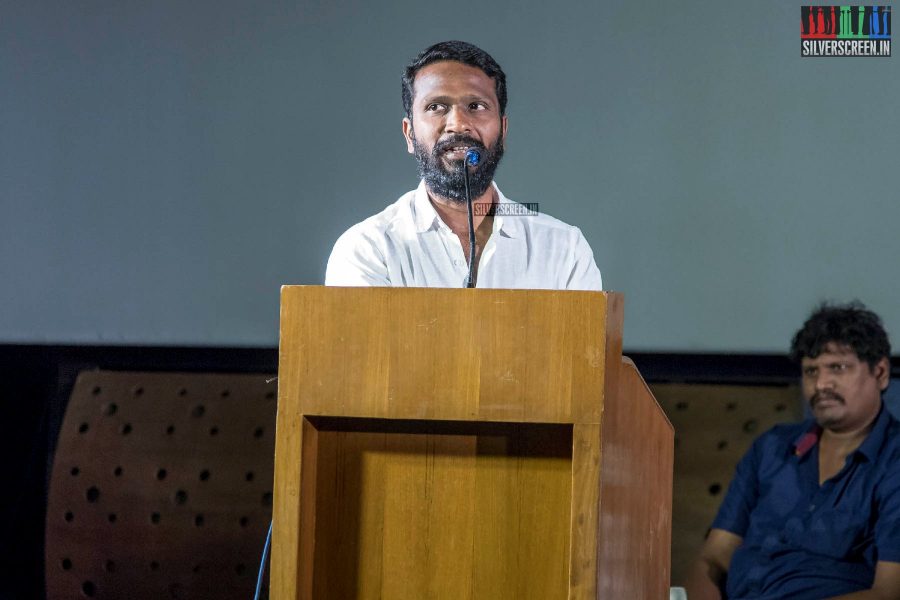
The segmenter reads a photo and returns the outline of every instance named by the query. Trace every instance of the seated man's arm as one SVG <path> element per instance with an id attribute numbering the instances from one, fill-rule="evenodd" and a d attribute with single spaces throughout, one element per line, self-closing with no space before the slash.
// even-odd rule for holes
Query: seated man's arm
<path id="1" fill-rule="evenodd" d="M 831 598 L 830 600 L 900 600 L 900 563 L 895 562 L 879 561 L 876 565 L 875 578 L 871 589 Z"/>
<path id="2" fill-rule="evenodd" d="M 721 593 L 733 554 L 742 542 L 742 537 L 722 529 L 711 529 L 698 557 L 692 565 L 685 582 L 685 586 L 689 600 L 721 600 Z"/>

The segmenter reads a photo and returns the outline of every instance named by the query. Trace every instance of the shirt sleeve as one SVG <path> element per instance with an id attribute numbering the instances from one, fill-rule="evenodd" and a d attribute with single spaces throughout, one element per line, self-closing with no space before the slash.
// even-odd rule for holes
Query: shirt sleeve
<path id="1" fill-rule="evenodd" d="M 878 561 L 900 562 L 900 456 L 895 456 L 890 460 L 886 475 L 879 484 L 876 494 L 876 499 L 878 515 L 875 527 L 875 543 Z"/>
<path id="2" fill-rule="evenodd" d="M 573 247 L 574 259 L 573 267 L 566 283 L 565 290 L 602 291 L 602 279 L 601 274 L 594 260 L 593 251 L 578 227 L 573 227 L 575 234 L 575 239 Z"/>
<path id="3" fill-rule="evenodd" d="M 759 492 L 758 468 L 759 462 L 758 454 L 762 446 L 758 438 L 739 462 L 735 470 L 735 474 L 730 484 L 726 495 L 711 528 L 722 529 L 742 537 L 746 535 L 749 526 L 750 516 L 757 503 Z"/>
<path id="4" fill-rule="evenodd" d="M 325 285 L 332 286 L 366 287 L 391 286 L 387 265 L 383 252 L 379 249 L 376 241 L 362 232 L 358 225 L 343 234 L 336 242 L 327 263 L 325 279 Z"/>

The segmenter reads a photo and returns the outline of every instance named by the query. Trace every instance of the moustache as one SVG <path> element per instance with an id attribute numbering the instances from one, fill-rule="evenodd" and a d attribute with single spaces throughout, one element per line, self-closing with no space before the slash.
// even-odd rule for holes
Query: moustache
<path id="1" fill-rule="evenodd" d="M 839 402 L 845 404 L 845 399 L 840 395 L 833 392 L 821 391 L 816 391 L 810 399 L 810 406 L 813 407 L 819 402 L 823 400 L 830 400 Z"/>

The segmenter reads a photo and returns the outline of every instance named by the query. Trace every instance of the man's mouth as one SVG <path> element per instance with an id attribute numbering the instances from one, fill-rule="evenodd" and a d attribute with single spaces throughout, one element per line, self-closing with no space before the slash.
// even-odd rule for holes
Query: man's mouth
<path id="1" fill-rule="evenodd" d="M 444 157 L 453 160 L 462 160 L 470 148 L 470 146 L 452 146 L 442 151 Z"/>
<path id="2" fill-rule="evenodd" d="M 437 154 L 449 161 L 459 161 L 464 159 L 467 152 L 471 149 L 475 149 L 484 150 L 483 146 L 474 140 L 468 139 L 461 139 L 457 140 L 449 140 L 437 145 Z"/>

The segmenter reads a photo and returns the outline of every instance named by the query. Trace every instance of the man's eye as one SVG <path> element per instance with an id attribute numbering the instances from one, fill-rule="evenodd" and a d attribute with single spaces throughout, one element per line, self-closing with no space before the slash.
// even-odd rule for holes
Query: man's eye
<path id="1" fill-rule="evenodd" d="M 840 363 L 842 364 L 835 364 L 831 365 L 831 369 L 833 373 L 838 373 L 846 371 L 848 365 L 844 364 Z"/>
<path id="2" fill-rule="evenodd" d="M 469 109 L 472 110 L 485 110 L 488 108 L 487 107 L 484 103 L 480 102 L 473 102 L 469 104 Z"/>
<path id="3" fill-rule="evenodd" d="M 428 112 L 433 112 L 442 110 L 443 106 L 442 104 L 437 103 L 433 103 L 428 105 L 427 105 L 425 109 Z"/>
<path id="4" fill-rule="evenodd" d="M 817 373 L 817 369 L 815 368 L 805 368 L 807 369 L 803 369 L 803 375 L 807 377 L 814 377 Z"/>

